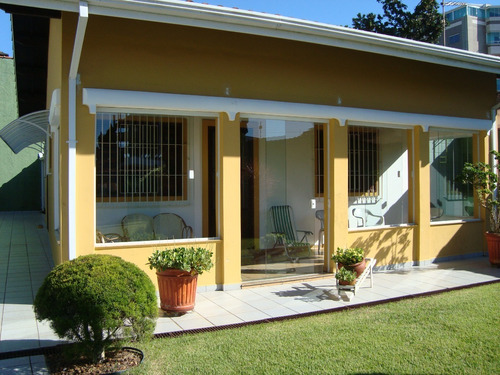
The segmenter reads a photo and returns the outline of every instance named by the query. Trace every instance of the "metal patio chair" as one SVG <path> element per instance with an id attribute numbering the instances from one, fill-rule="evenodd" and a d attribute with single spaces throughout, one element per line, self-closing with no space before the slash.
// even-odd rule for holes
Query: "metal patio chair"
<path id="1" fill-rule="evenodd" d="M 273 233 L 276 237 L 274 247 L 279 246 L 283 246 L 287 257 L 294 262 L 298 261 L 299 257 L 294 254 L 307 247 L 309 257 L 311 254 L 311 246 L 308 240 L 307 235 L 313 235 L 312 231 L 296 229 L 292 207 L 288 205 L 282 205 L 280 206 L 272 206 L 270 209 L 274 231 Z"/>
<path id="2" fill-rule="evenodd" d="M 96 231 L 96 243 L 111 243 L 122 242 L 123 238 L 120 234 L 116 233 L 102 233 L 101 231 L 97 230 Z"/>
<path id="3" fill-rule="evenodd" d="M 124 236 L 126 241 L 142 241 L 153 240 L 155 239 L 155 235 L 153 227 L 153 220 L 150 216 L 143 214 L 129 214 L 124 217 L 121 222 Z"/>
<path id="4" fill-rule="evenodd" d="M 162 213 L 154 216 L 153 223 L 154 231 L 156 239 L 170 239 L 193 238 L 193 232 L 192 227 L 187 225 L 183 219 L 183 218 L 176 214 L 172 213 Z"/>

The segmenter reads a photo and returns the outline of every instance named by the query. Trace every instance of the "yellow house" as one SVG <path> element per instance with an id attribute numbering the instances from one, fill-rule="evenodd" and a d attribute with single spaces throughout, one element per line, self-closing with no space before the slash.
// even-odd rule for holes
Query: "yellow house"
<path id="1" fill-rule="evenodd" d="M 50 0 L 0 0 L 2 8 L 19 16 L 14 22 L 30 24 L 30 16 L 47 18 L 47 66 L 46 101 L 41 109 L 47 110 L 46 183 L 47 222 L 55 264 L 86 254 L 113 254 L 138 264 L 156 281 L 146 262 L 153 250 L 181 246 L 210 247 L 214 252 L 215 267 L 199 279 L 200 288 L 209 290 L 239 288 L 243 285 L 334 272 L 331 255 L 337 247 L 361 247 L 383 267 L 410 267 L 440 260 L 483 255 L 485 217 L 471 191 L 456 180 L 465 161 L 488 161 L 488 152 L 495 139 L 487 135 L 495 125 L 496 78 L 500 71 L 500 58 L 325 24 L 186 1 L 162 0 Z M 305 232 L 293 239 L 274 222 L 277 214 L 291 213 L 290 225 Z M 173 231 L 172 226 L 185 224 L 187 228 Z"/>

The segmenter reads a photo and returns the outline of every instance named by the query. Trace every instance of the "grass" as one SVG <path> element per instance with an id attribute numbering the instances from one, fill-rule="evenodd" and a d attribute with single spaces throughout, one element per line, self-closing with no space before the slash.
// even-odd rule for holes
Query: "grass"
<path id="1" fill-rule="evenodd" d="M 352 310 L 284 321 L 172 338 L 158 339 L 134 345 L 144 351 L 146 358 L 143 364 L 131 372 L 131 374 L 326 374 L 489 374 L 498 373 L 500 368 L 500 283 L 490 285 Z"/>

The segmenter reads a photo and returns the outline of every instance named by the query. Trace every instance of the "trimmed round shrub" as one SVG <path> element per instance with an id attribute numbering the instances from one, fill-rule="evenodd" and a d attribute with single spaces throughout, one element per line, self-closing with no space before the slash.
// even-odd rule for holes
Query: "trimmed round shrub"
<path id="1" fill-rule="evenodd" d="M 155 288 L 149 277 L 135 265 L 118 257 L 109 255 L 86 255 L 64 263 L 54 268 L 46 277 L 35 298 L 34 309 L 38 320 L 49 320 L 51 326 L 58 336 L 80 343 L 82 354 L 95 362 L 103 360 L 105 350 L 114 344 L 115 339 L 120 338 L 142 339 L 152 336 L 158 312 Z"/>

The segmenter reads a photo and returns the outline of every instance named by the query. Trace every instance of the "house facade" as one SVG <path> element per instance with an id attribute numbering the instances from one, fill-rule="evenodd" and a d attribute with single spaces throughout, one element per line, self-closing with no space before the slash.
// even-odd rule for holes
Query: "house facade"
<path id="1" fill-rule="evenodd" d="M 245 284 L 335 271 L 331 256 L 336 247 L 361 247 L 383 267 L 411 266 L 442 259 L 483 255 L 485 216 L 469 189 L 456 179 L 466 161 L 487 161 L 491 140 L 488 134 L 495 122 L 496 78 L 500 71 L 500 58 L 426 44 L 307 21 L 181 1 L 14 1 L 0 0 L 4 8 L 13 12 L 27 9 L 49 18 L 47 88 L 48 127 L 50 134 L 46 141 L 47 173 L 47 221 L 55 264 L 86 254 L 114 254 L 139 265 L 155 280 L 155 276 L 145 263 L 153 250 L 182 246 L 208 247 L 214 251 L 215 268 L 200 277 L 199 286 L 206 289 L 232 289 Z M 274 220 L 272 207 L 285 207 L 292 212 L 291 224 L 309 235 L 291 240 L 288 252 Z M 192 229 L 188 235 L 160 235 L 165 229 L 154 219 L 165 213 L 176 214 Z"/>

